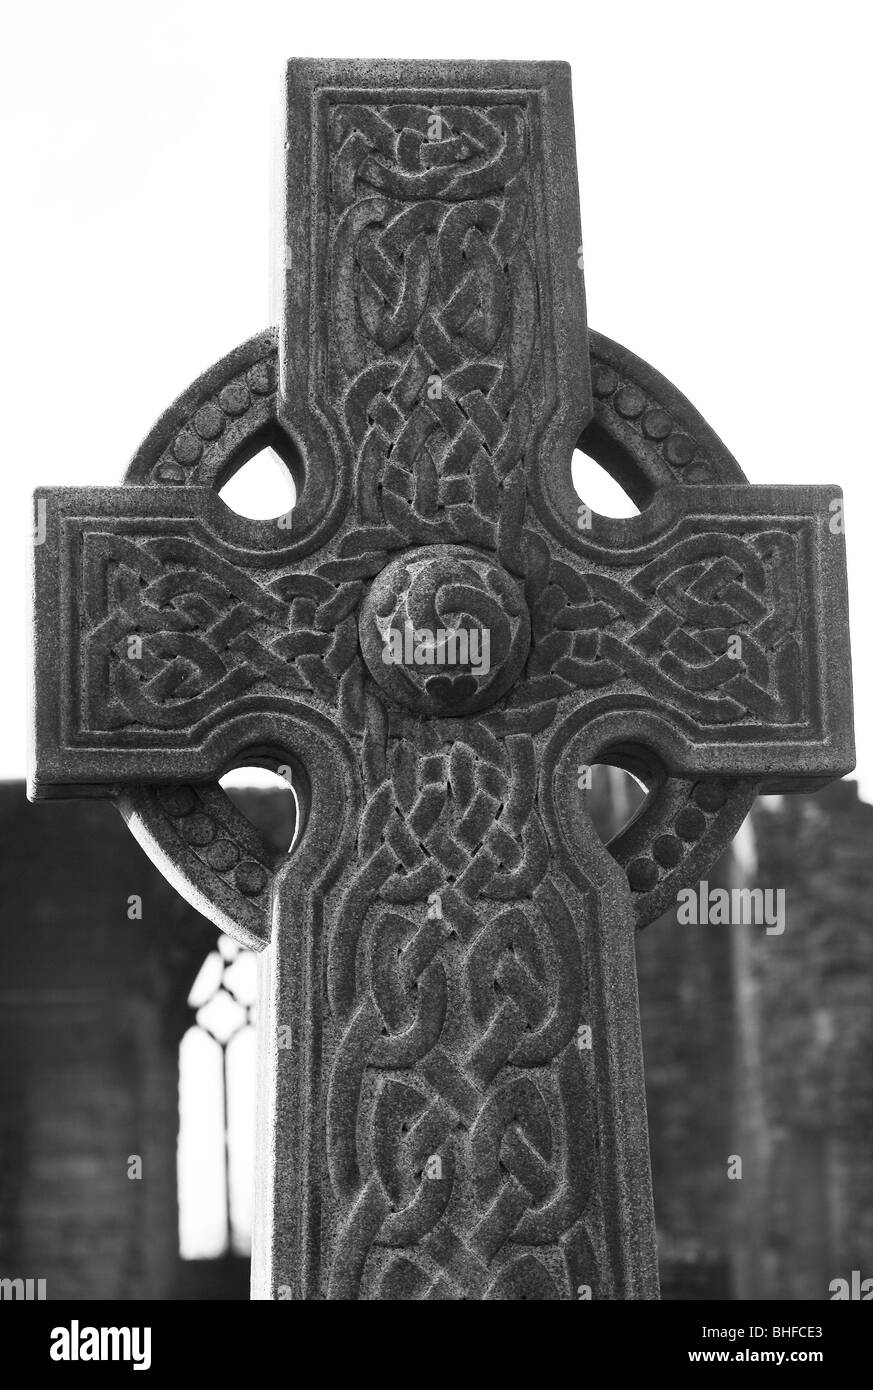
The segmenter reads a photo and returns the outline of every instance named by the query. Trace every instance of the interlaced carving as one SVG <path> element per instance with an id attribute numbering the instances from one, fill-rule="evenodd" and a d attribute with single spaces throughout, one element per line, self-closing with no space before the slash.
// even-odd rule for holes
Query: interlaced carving
<path id="1" fill-rule="evenodd" d="M 801 578 L 796 537 L 784 531 L 763 530 L 742 535 L 706 531 L 668 547 L 656 560 L 621 579 L 609 574 L 583 573 L 560 560 L 552 562 L 548 584 L 533 614 L 533 649 L 528 667 L 529 682 L 515 690 L 511 704 L 557 698 L 575 690 L 604 688 L 628 681 L 707 726 L 754 720 L 780 725 L 799 721 L 804 711 L 799 636 Z"/>
<path id="2" fill-rule="evenodd" d="M 362 676 L 355 613 L 363 588 L 360 580 L 331 579 L 319 572 L 283 571 L 267 581 L 222 559 L 213 548 L 184 536 L 152 536 L 137 541 L 111 533 L 88 532 L 83 539 L 83 572 L 92 626 L 87 634 L 84 707 L 90 727 L 110 729 L 134 723 L 161 730 L 188 727 L 262 682 L 283 693 L 313 692 L 336 704 L 344 675 L 356 664 L 358 685 Z"/>
<path id="3" fill-rule="evenodd" d="M 524 488 L 522 464 L 535 430 L 542 393 L 535 247 L 530 223 L 529 114 L 519 105 L 333 107 L 331 120 L 332 323 L 330 369 L 355 457 L 355 489 L 360 520 L 370 523 L 389 522 L 413 542 L 458 539 L 495 549 L 510 539 L 500 531 L 504 513 L 513 513 L 517 529 Z"/>
<path id="4" fill-rule="evenodd" d="M 520 735 L 499 741 L 474 725 L 448 746 L 430 725 L 416 749 L 404 738 L 389 737 L 383 710 L 375 701 L 369 707 L 363 752 L 368 798 L 358 837 L 358 867 L 345 892 L 329 942 L 327 980 L 332 1016 L 341 1029 L 329 1075 L 327 1144 L 330 1178 L 343 1214 L 332 1261 L 331 1289 L 333 1297 L 450 1298 L 510 1297 L 518 1280 L 545 1298 L 573 1297 L 588 1239 L 580 1220 L 588 1193 L 585 1156 L 593 1141 L 583 1062 L 575 1043 L 584 1005 L 583 970 L 576 926 L 549 867 L 548 845 L 535 804 L 535 763 L 532 739 Z"/>
<path id="5" fill-rule="evenodd" d="M 287 694 L 297 692 L 353 706 L 359 715 L 363 678 L 356 619 L 366 573 L 380 573 L 387 557 L 384 548 L 320 565 L 307 573 L 290 569 L 268 578 L 222 559 L 210 546 L 179 535 L 134 540 L 109 533 L 85 533 L 83 575 L 91 625 L 85 633 L 84 708 L 86 727 L 106 730 L 130 724 L 165 730 L 190 728 L 228 700 L 256 687 Z M 769 725 L 791 724 L 804 716 L 798 629 L 802 586 L 796 538 L 789 533 L 762 529 L 742 536 L 710 531 L 676 543 L 650 564 L 623 574 L 582 570 L 555 556 L 532 612 L 532 649 L 524 674 L 509 696 L 509 707 L 519 709 L 620 685 L 680 708 L 703 727 L 752 721 Z M 356 548 L 375 539 L 358 536 Z"/>

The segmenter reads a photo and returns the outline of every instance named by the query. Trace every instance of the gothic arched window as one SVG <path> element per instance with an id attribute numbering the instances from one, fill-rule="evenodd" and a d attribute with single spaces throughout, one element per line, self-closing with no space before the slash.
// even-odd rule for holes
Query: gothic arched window
<path id="1" fill-rule="evenodd" d="M 224 934 L 204 961 L 187 1000 L 196 1016 L 181 1040 L 179 1059 L 179 1135 L 177 1159 L 180 1255 L 185 1259 L 207 1259 L 229 1255 L 250 1256 L 254 1126 L 255 1062 L 254 1016 L 257 992 L 256 956 Z"/>

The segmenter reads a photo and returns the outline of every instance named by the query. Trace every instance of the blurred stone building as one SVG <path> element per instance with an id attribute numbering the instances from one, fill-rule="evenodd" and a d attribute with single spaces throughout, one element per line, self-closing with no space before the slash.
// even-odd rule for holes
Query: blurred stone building
<path id="1" fill-rule="evenodd" d="M 111 806 L 89 801 L 29 806 L 21 782 L 0 787 L 0 1277 L 46 1278 L 48 1298 L 246 1298 L 245 1220 L 232 1210 L 246 1157 L 229 1170 L 227 1126 L 182 1118 L 183 1148 L 194 1146 L 228 1209 L 215 1215 L 207 1255 L 184 1258 L 185 1222 L 179 1215 L 180 1053 L 212 1058 L 227 1083 L 233 1039 L 251 1025 L 251 994 L 239 953 L 176 894 L 150 864 Z M 761 801 L 711 881 L 786 888 L 788 925 L 780 936 L 752 927 L 682 926 L 669 916 L 637 939 L 655 1196 L 664 1298 L 827 1298 L 829 1281 L 857 1269 L 873 1273 L 873 809 L 857 801 L 854 784 L 844 782 L 816 796 Z M 630 814 L 639 795 L 620 772 L 603 768 L 591 804 L 604 837 Z M 237 804 L 275 840 L 288 842 L 287 805 L 278 793 L 233 792 Z M 183 1094 L 198 1091 L 197 1076 L 183 1084 Z"/>
<path id="2" fill-rule="evenodd" d="M 637 956 L 662 1297 L 689 1299 L 828 1299 L 830 1281 L 858 1269 L 873 1277 L 873 809 L 858 799 L 856 783 L 843 781 L 811 796 L 761 798 L 709 880 L 711 886 L 785 889 L 785 929 L 781 933 L 750 925 L 682 925 L 670 913 L 638 935 Z M 625 773 L 600 767 L 590 809 L 605 840 L 620 828 L 643 797 Z"/>
<path id="3" fill-rule="evenodd" d="M 0 783 L 0 1270 L 0 1278 L 45 1278 L 48 1299 L 87 1298 L 144 1299 L 248 1297 L 248 1261 L 228 1223 L 225 1241 L 211 1241 L 211 1259 L 182 1259 L 178 1197 L 177 1146 L 180 1130 L 180 1047 L 205 1013 L 204 1041 L 225 1042 L 228 1013 L 237 1002 L 220 980 L 204 981 L 216 956 L 217 930 L 178 895 L 151 864 L 111 804 L 86 800 L 30 805 L 22 782 Z M 289 837 L 287 799 L 273 792 L 234 793 L 239 806 L 265 833 Z M 221 1114 L 202 1134 L 204 1176 L 213 1178 L 225 1161 Z M 196 983 L 200 994 L 196 1009 L 188 1000 Z"/>

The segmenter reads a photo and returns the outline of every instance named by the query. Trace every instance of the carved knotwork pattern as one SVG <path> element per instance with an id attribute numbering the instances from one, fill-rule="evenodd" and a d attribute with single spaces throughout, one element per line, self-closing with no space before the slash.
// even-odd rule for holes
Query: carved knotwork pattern
<path id="1" fill-rule="evenodd" d="M 526 685 L 516 688 L 509 704 L 524 704 L 628 682 L 704 725 L 735 724 L 749 720 L 774 725 L 798 722 L 803 716 L 803 687 L 798 631 L 800 578 L 796 537 L 784 531 L 765 530 L 739 535 L 705 531 L 671 545 L 658 558 L 622 579 L 610 574 L 585 574 L 558 559 L 551 563 L 548 582 L 533 615 L 533 647 Z"/>
<path id="2" fill-rule="evenodd" d="M 334 917 L 326 967 L 334 1046 L 327 1105 L 327 1167 L 342 1217 L 329 1266 L 331 1297 L 457 1299 L 573 1296 L 583 1277 L 600 1285 L 584 1215 L 592 1203 L 590 1163 L 595 1149 L 589 1075 L 576 1041 L 585 1003 L 582 939 L 567 903 L 569 887 L 551 872 L 549 849 L 535 803 L 535 753 L 531 737 L 495 738 L 473 725 L 462 739 L 445 744 L 434 725 L 425 726 L 417 744 L 390 734 L 381 705 L 370 703 L 363 749 L 367 799 L 358 837 L 358 865 Z"/>
<path id="3" fill-rule="evenodd" d="M 281 572 L 248 571 L 214 552 L 213 539 L 86 536 L 83 604 L 88 604 L 81 732 L 131 727 L 190 735 L 234 696 L 300 694 L 339 710 L 344 729 L 360 732 L 364 680 L 353 616 L 368 585 L 397 552 L 416 544 L 457 541 L 495 553 L 504 568 L 524 581 L 533 634 L 528 665 L 489 727 L 503 732 L 543 726 L 578 700 L 617 690 L 677 709 L 700 730 L 744 722 L 783 727 L 805 717 L 798 631 L 804 596 L 796 534 L 758 527 L 732 534 L 713 529 L 675 543 L 647 566 L 587 564 L 545 535 L 527 504 L 526 465 L 547 422 L 541 289 L 548 284 L 548 254 L 537 237 L 530 180 L 537 115 L 531 103 L 510 101 L 487 105 L 329 104 L 327 198 L 329 299 L 323 369 L 325 402 L 334 403 L 353 452 L 354 510 L 325 554 Z M 275 386 L 271 361 L 240 371 L 182 427 L 160 465 L 162 479 L 208 482 L 221 475 L 214 444 L 252 414 L 251 431 L 264 426 L 262 405 Z M 690 467 L 696 447 L 659 404 L 603 366 L 595 368 L 595 392 L 665 450 L 671 466 Z M 131 661 L 126 648 L 130 634 L 143 635 L 143 655 Z M 737 660 L 727 653 L 729 637 L 743 642 Z"/>
<path id="4" fill-rule="evenodd" d="M 356 502 L 362 522 L 393 525 L 411 541 L 426 543 L 455 539 L 507 553 L 518 536 L 524 508 L 524 458 L 534 439 L 543 397 L 537 259 L 530 205 L 530 112 L 510 103 L 492 106 L 333 106 L 331 113 L 331 266 L 332 316 L 328 370 L 354 456 Z"/>
<path id="5" fill-rule="evenodd" d="M 301 693 L 320 696 L 334 706 L 360 705 L 363 666 L 358 649 L 355 611 L 364 589 L 360 579 L 343 580 L 329 564 L 314 572 L 281 571 L 267 581 L 224 560 L 206 545 L 184 536 L 151 536 L 137 542 L 111 533 L 88 532 L 83 541 L 86 594 L 101 596 L 88 607 L 93 622 L 86 639 L 85 712 L 92 727 L 111 729 L 133 724 L 154 730 L 187 728 L 258 685 L 286 694 Z"/>
<path id="6" fill-rule="evenodd" d="M 576 1044 L 587 1018 L 587 902 L 556 868 L 537 807 L 536 772 L 545 731 L 578 701 L 612 690 L 654 698 L 708 728 L 739 722 L 778 724 L 797 718 L 803 683 L 795 678 L 801 571 L 796 534 L 759 525 L 731 532 L 709 529 L 679 540 L 646 566 L 586 564 L 545 540 L 526 513 L 522 468 L 515 468 L 520 494 L 500 493 L 489 541 L 498 548 L 502 523 L 514 573 L 521 573 L 531 614 L 531 652 L 522 677 L 494 709 L 474 721 L 417 721 L 379 703 L 360 656 L 355 618 L 368 586 L 398 552 L 433 535 L 411 508 L 349 526 L 326 557 L 278 571 L 243 570 L 215 555 L 208 538 L 88 535 L 85 551 L 101 572 L 105 605 L 91 610 L 90 711 L 100 728 L 189 729 L 234 692 L 291 695 L 333 710 L 345 735 L 357 741 L 366 799 L 354 859 L 327 921 L 324 1152 L 333 1208 L 323 1251 L 325 1291 L 337 1298 L 383 1299 L 574 1298 L 581 1284 L 608 1298 L 614 1277 L 601 1216 L 593 1058 Z M 708 832 L 707 815 L 725 794 L 706 782 L 688 786 L 671 825 L 659 825 L 650 853 L 637 853 L 627 868 L 635 894 L 644 898 Z M 483 541 L 481 494 L 471 489 L 472 511 L 442 492 L 437 531 Z M 263 887 L 249 860 L 222 872 L 228 891 L 245 892 L 266 923 Z M 125 656 L 131 631 L 144 635 L 142 663 Z M 724 656 L 726 636 L 743 638 L 743 662 Z M 203 839 L 202 814 L 177 823 Z M 213 845 L 191 851 L 215 857 Z"/>
<path id="7" fill-rule="evenodd" d="M 108 730 L 132 725 L 151 730 L 189 730 L 237 696 L 256 689 L 274 695 L 301 694 L 341 708 L 345 725 L 359 731 L 365 672 L 359 649 L 356 615 L 368 576 L 380 573 L 388 557 L 381 533 L 359 533 L 341 546 L 344 556 L 306 571 L 289 568 L 266 578 L 223 559 L 208 545 L 180 535 L 139 539 L 88 531 L 83 546 L 87 619 L 83 709 L 86 728 Z M 513 728 L 512 718 L 539 707 L 551 722 L 558 706 L 618 687 L 676 709 L 702 728 L 747 722 L 774 727 L 799 721 L 804 715 L 798 628 L 802 587 L 795 535 L 763 528 L 741 536 L 709 531 L 675 543 L 653 562 L 624 573 L 581 571 L 557 555 L 549 559 L 544 584 L 531 566 L 527 588 L 533 599 L 531 656 L 492 727 Z M 729 641 L 739 637 L 735 657 Z"/>

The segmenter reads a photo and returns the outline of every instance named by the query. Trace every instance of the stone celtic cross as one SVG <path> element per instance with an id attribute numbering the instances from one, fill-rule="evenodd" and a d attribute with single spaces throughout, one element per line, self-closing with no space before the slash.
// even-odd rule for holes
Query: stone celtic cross
<path id="1" fill-rule="evenodd" d="M 212 367 L 169 408 L 135 456 L 120 487 L 41 490 L 35 564 L 33 797 L 112 796 L 151 857 L 203 914 L 263 955 L 254 1295 L 306 1299 L 640 1299 L 658 1297 L 633 935 L 710 868 L 760 791 L 812 790 L 853 766 L 844 548 L 837 488 L 753 486 L 691 405 L 654 369 L 586 328 L 569 70 L 562 63 L 292 62 L 288 67 L 284 307 L 278 337 L 265 332 Z M 217 785 L 226 769 L 259 761 L 290 765 L 302 790 L 300 838 L 287 856 L 270 849 Z M 268 443 L 288 462 L 299 492 L 292 516 L 262 523 L 232 514 L 217 494 L 227 477 Z M 641 812 L 606 850 L 586 817 L 578 771 L 600 761 L 626 766 L 650 788 Z M 641 507 L 631 521 L 590 516 L 571 486 L 571 457 L 579 440 Z M 419 633 L 468 637 L 453 663 Z"/>

